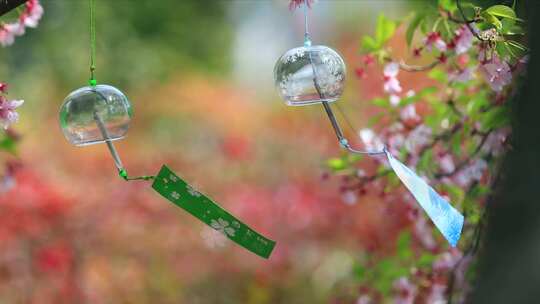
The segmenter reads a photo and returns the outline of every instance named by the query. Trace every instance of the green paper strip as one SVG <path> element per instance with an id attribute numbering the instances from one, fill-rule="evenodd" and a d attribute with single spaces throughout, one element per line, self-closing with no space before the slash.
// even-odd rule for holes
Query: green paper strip
<path id="1" fill-rule="evenodd" d="M 179 207 L 185 210 L 214 229 L 222 233 L 230 239 L 240 245 L 252 252 L 264 258 L 269 257 L 275 245 L 275 241 L 269 240 L 249 227 L 204 195 L 195 190 L 167 167 L 164 164 L 152 184 L 152 188 L 164 197 Z"/>

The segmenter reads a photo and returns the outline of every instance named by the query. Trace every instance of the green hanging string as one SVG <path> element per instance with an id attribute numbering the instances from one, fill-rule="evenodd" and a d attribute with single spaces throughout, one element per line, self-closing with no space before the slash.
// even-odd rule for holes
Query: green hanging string
<path id="1" fill-rule="evenodd" d="M 96 111 L 96 113 L 94 113 L 96 122 L 104 138 L 118 171 L 119 176 L 126 181 L 142 180 L 146 181 L 154 179 L 154 176 L 147 176 L 129 177 L 127 170 L 123 166 L 119 155 L 111 139 L 103 122 Z M 90 20 L 89 24 L 90 40 L 90 73 L 89 86 L 95 87 L 97 83 L 95 76 L 95 72 L 96 66 L 95 62 L 96 52 L 96 39 L 95 16 L 95 0 L 89 0 Z M 105 100 L 107 99 L 103 96 L 100 96 Z M 97 94 L 100 94 L 96 91 Z"/>
<path id="2" fill-rule="evenodd" d="M 95 0 L 89 0 L 90 18 L 90 46 L 90 77 L 89 82 L 90 86 L 96 86 L 97 82 L 95 76 L 95 71 L 96 67 L 95 63 L 96 51 L 96 39 L 95 16 Z"/>

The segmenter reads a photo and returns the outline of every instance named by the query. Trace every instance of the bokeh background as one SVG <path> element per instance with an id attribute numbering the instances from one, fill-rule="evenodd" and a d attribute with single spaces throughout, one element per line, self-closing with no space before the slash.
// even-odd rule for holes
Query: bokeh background
<path id="1" fill-rule="evenodd" d="M 65 95 L 87 83 L 89 59 L 88 1 L 81 0 L 42 0 L 45 12 L 38 28 L 17 39 L 12 47 L 0 49 L 0 79 L 10 80 L 10 96 L 25 98 L 20 121 L 14 127 L 22 138 L 16 155 L 2 153 L 2 161 L 15 161 L 21 166 L 15 177 L 16 186 L 1 193 L 0 228 L 0 303 L 327 303 L 331 301 L 352 301 L 357 294 L 354 267 L 362 260 L 366 248 L 377 247 L 380 252 L 392 252 L 400 223 L 400 207 L 383 208 L 375 197 L 363 196 L 354 204 L 346 204 L 339 190 L 339 177 L 329 177 L 324 166 L 326 159 L 340 153 L 330 126 L 320 106 L 288 108 L 275 93 L 273 82 L 273 64 L 282 53 L 303 43 L 303 18 L 300 10 L 290 11 L 286 0 L 203 1 L 199 0 L 118 1 L 97 1 L 97 82 L 117 86 L 129 96 L 135 111 L 127 138 L 116 143 L 130 175 L 155 174 L 164 163 L 227 209 L 278 243 L 270 260 L 264 260 L 231 243 L 217 249 L 201 236 L 208 227 L 155 194 L 147 182 L 124 182 L 117 175 L 105 145 L 73 147 L 65 140 L 58 124 L 58 111 Z M 392 18 L 406 17 L 409 1 L 369 1 L 319 1 L 309 15 L 314 42 L 331 46 L 343 55 L 349 67 L 349 81 L 341 104 L 357 128 L 365 126 L 370 114 L 366 100 L 382 92 L 381 79 L 355 79 L 353 66 L 360 60 L 359 45 L 361 35 L 372 32 L 379 11 Z"/>

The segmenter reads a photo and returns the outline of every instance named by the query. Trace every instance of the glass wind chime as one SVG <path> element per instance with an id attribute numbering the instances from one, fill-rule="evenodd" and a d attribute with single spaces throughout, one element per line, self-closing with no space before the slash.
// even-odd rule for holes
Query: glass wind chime
<path id="1" fill-rule="evenodd" d="M 275 246 L 275 242 L 261 235 L 222 208 L 206 196 L 197 191 L 164 165 L 156 176 L 148 176 L 130 177 L 127 172 L 112 141 L 121 139 L 126 135 L 132 115 L 132 107 L 126 95 L 119 90 L 109 85 L 97 84 L 95 76 L 95 47 L 96 43 L 95 34 L 95 0 L 89 0 L 90 8 L 90 74 L 89 85 L 75 90 L 66 97 L 60 111 L 60 126 L 67 140 L 75 146 L 83 146 L 100 143 L 106 143 L 119 174 L 125 181 L 141 180 L 146 181 L 153 181 L 151 186 L 154 190 L 165 198 L 194 216 L 214 229 L 220 232 L 233 241 L 261 257 L 268 258 Z"/>
<path id="2" fill-rule="evenodd" d="M 281 96 L 288 106 L 299 106 L 317 104 L 322 104 L 334 130 L 340 146 L 352 153 L 374 156 L 386 156 L 392 169 L 422 207 L 452 247 L 457 245 L 465 218 L 421 178 L 397 159 L 393 157 L 386 147 L 379 151 L 364 151 L 353 148 L 344 136 L 340 126 L 333 113 L 330 103 L 337 101 L 341 96 L 344 88 L 346 69 L 344 62 L 338 53 L 328 47 L 320 45 L 313 45 L 308 29 L 307 10 L 307 4 L 304 2 L 304 20 L 305 24 L 304 45 L 288 51 L 278 59 L 274 71 L 275 84 Z"/>

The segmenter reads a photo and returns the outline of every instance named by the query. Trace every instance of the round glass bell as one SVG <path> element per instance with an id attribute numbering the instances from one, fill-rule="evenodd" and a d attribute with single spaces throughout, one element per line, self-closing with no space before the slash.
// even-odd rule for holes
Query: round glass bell
<path id="1" fill-rule="evenodd" d="M 75 90 L 66 97 L 60 111 L 60 126 L 67 140 L 71 143 L 77 146 L 81 146 L 105 142 L 106 139 L 113 140 L 117 140 L 123 138 L 128 130 L 132 114 L 132 110 L 129 100 L 120 90 L 108 85 L 98 85 L 96 86 L 88 86 Z"/>
<path id="2" fill-rule="evenodd" d="M 339 54 L 330 48 L 320 45 L 315 46 L 305 46 L 292 49 L 288 51 L 278 59 L 274 69 L 275 84 L 281 96 L 288 105 L 295 106 L 319 103 L 323 101 L 332 102 L 340 98 L 343 92 L 345 80 L 346 70 L 345 63 Z"/>

